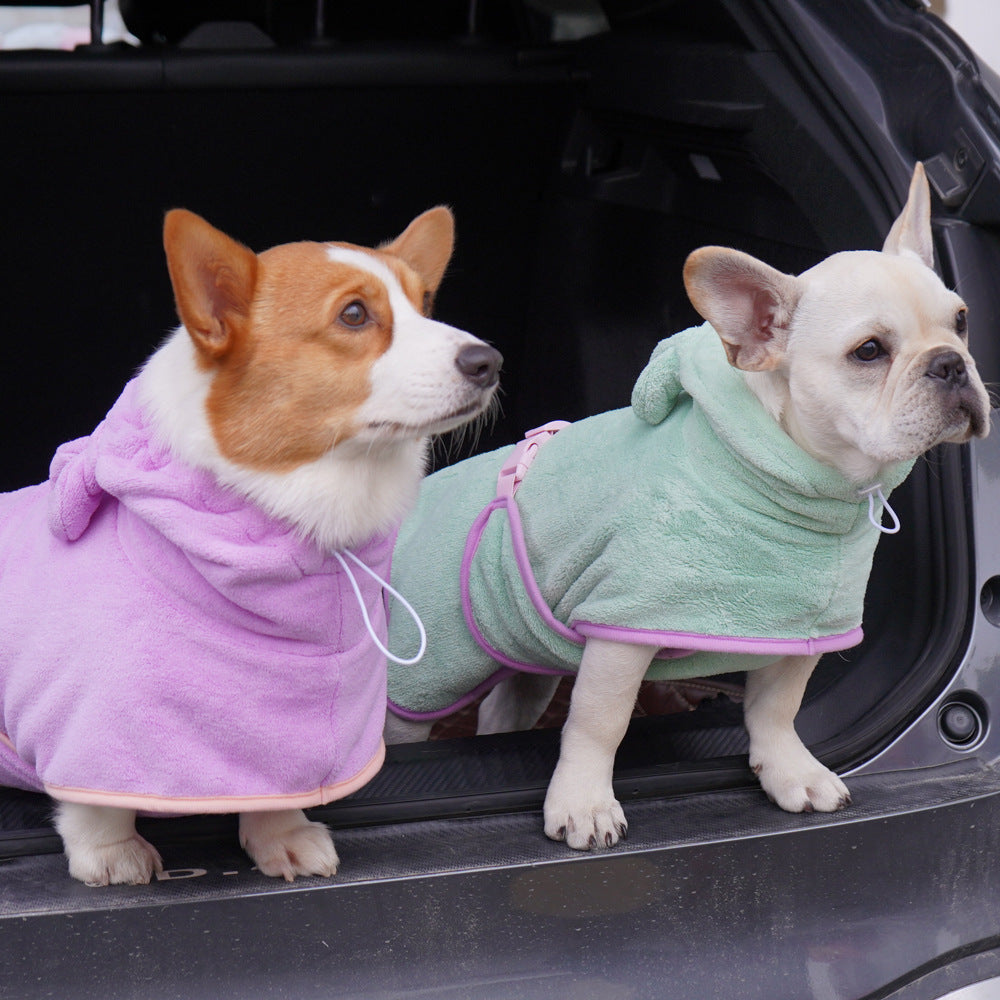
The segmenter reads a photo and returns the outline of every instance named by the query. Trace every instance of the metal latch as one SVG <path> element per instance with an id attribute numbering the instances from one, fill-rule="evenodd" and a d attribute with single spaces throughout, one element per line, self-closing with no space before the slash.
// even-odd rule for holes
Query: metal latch
<path id="1" fill-rule="evenodd" d="M 940 153 L 923 162 L 928 179 L 941 201 L 948 207 L 955 207 L 961 204 L 969 193 L 985 162 L 983 155 L 978 151 L 964 130 L 960 128 L 953 134 L 953 143 L 949 151 Z"/>

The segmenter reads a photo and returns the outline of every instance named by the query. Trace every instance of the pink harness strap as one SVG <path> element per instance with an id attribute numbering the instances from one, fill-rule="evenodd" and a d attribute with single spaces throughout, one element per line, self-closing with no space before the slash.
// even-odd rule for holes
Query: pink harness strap
<path id="1" fill-rule="evenodd" d="M 480 647 L 501 664 L 514 670 L 546 674 L 568 675 L 569 671 L 521 662 L 506 655 L 489 643 L 476 622 L 470 589 L 472 563 L 484 532 L 491 517 L 498 510 L 505 509 L 512 528 L 512 543 L 524 586 L 536 611 L 549 628 L 562 637 L 582 647 L 586 640 L 555 618 L 542 596 L 530 567 L 518 509 L 514 496 L 540 447 L 562 429 L 569 426 L 569 422 L 556 420 L 529 431 L 512 450 L 498 475 L 497 496 L 477 517 L 470 528 L 460 571 L 462 609 L 470 633 Z"/>
<path id="2" fill-rule="evenodd" d="M 571 425 L 568 421 L 556 420 L 526 432 L 524 437 L 513 449 L 503 466 L 498 477 L 497 499 L 501 500 L 513 497 L 542 444 L 543 444 L 561 430 Z"/>

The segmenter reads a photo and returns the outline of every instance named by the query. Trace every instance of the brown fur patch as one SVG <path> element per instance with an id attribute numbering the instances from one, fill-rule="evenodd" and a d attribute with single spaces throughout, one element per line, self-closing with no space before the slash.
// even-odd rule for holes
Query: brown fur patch
<path id="1" fill-rule="evenodd" d="M 225 357 L 220 359 L 208 399 L 209 418 L 220 450 L 229 459 L 245 467 L 276 472 L 287 471 L 314 460 L 354 433 L 354 415 L 369 395 L 371 366 L 391 345 L 393 318 L 387 292 L 378 278 L 344 264 L 329 261 L 324 244 L 300 243 L 276 247 L 259 255 L 258 281 L 248 324 Z M 343 309 L 355 300 L 363 303 L 369 318 L 362 328 L 352 329 L 338 319 Z"/>
<path id="2" fill-rule="evenodd" d="M 257 275 L 258 258 L 252 251 L 215 228 L 195 214 L 182 209 L 176 209 L 167 213 L 164 224 L 164 246 L 178 313 L 199 352 L 199 365 L 210 368 L 210 362 L 225 354 L 232 340 L 245 325 Z"/>

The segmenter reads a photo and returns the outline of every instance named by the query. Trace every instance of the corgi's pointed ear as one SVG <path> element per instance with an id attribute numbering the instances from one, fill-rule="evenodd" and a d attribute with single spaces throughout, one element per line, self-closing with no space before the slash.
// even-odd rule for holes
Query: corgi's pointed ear
<path id="1" fill-rule="evenodd" d="M 257 277 L 257 256 L 249 249 L 216 229 L 198 215 L 183 209 L 173 209 L 166 214 L 164 225 L 164 246 L 178 314 L 199 352 L 209 359 L 217 359 L 227 353 L 247 323 Z"/>
<path id="2" fill-rule="evenodd" d="M 684 265 L 684 281 L 689 298 L 700 315 L 711 323 L 721 339 L 730 363 L 741 370 L 758 371 L 774 369 L 780 364 L 787 346 L 788 329 L 801 292 L 797 278 L 783 273 L 742 252 L 722 247 L 703 247 L 693 252 Z"/>
<path id="3" fill-rule="evenodd" d="M 446 206 L 438 206 L 423 213 L 413 220 L 401 235 L 378 248 L 383 251 L 398 257 L 410 266 L 426 282 L 431 293 L 436 292 L 442 280 L 454 248 L 455 228 L 453 213 Z"/>
<path id="4" fill-rule="evenodd" d="M 916 255 L 927 267 L 933 268 L 934 263 L 932 229 L 930 220 L 931 211 L 929 186 L 922 163 L 917 162 L 911 179 L 907 201 L 900 215 L 895 221 L 884 243 L 883 252 L 897 255 L 906 254 Z"/>

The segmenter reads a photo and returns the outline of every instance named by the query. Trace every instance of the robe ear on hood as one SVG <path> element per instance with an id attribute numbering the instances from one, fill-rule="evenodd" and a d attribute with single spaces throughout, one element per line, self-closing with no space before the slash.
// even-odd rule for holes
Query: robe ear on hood
<path id="1" fill-rule="evenodd" d="M 54 455 L 50 468 L 50 478 L 53 484 L 48 503 L 48 516 L 49 528 L 56 537 L 67 542 L 76 542 L 84 533 L 104 497 L 104 491 L 97 481 L 95 471 L 96 453 L 89 436 L 62 444 Z"/>
<path id="2" fill-rule="evenodd" d="M 682 390 L 677 351 L 671 340 L 667 339 L 658 344 L 635 384 L 631 399 L 632 407 L 636 415 L 652 426 L 661 423 L 673 409 Z"/>

